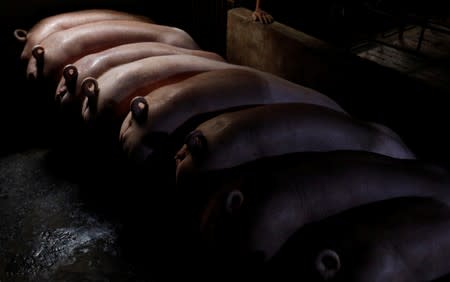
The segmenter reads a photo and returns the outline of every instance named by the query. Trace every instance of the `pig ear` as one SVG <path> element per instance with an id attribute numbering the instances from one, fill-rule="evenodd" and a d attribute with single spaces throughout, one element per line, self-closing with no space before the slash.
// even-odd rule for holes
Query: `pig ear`
<path id="1" fill-rule="evenodd" d="M 316 259 L 315 264 L 316 269 L 321 276 L 324 280 L 328 280 L 332 279 L 336 276 L 339 271 L 341 267 L 341 264 L 339 255 L 333 250 L 329 249 L 326 249 L 321 251 L 318 255 Z"/>
<path id="2" fill-rule="evenodd" d="M 32 49 L 32 54 L 34 58 L 35 58 L 37 62 L 42 62 L 44 58 L 45 50 L 43 46 L 39 45 L 35 45 Z"/>
<path id="3" fill-rule="evenodd" d="M 75 94 L 76 90 L 76 84 L 78 77 L 78 70 L 74 65 L 70 64 L 69 64 L 65 66 L 63 70 L 63 76 L 65 80 L 66 92 L 69 92 Z"/>
<path id="4" fill-rule="evenodd" d="M 244 196 L 242 192 L 239 190 L 232 190 L 228 195 L 225 202 L 225 208 L 228 213 L 231 214 L 235 213 L 243 204 L 244 200 Z"/>
<path id="5" fill-rule="evenodd" d="M 28 32 L 25 30 L 21 29 L 17 29 L 14 31 L 14 35 L 17 40 L 21 42 L 26 42 L 27 40 L 27 36 Z"/>
<path id="6" fill-rule="evenodd" d="M 92 77 L 87 77 L 82 81 L 81 88 L 81 92 L 84 96 L 89 98 L 91 97 L 95 97 L 98 95 L 99 89 L 98 83 L 96 79 Z"/>
<path id="7" fill-rule="evenodd" d="M 187 135 L 185 139 L 185 143 L 187 147 L 188 150 L 194 159 L 198 161 L 202 159 L 206 155 L 207 151 L 207 142 L 206 138 L 200 130 L 194 130 Z"/>
<path id="8" fill-rule="evenodd" d="M 138 124 L 142 124 L 147 120 L 148 112 L 148 103 L 146 99 L 143 97 L 139 96 L 134 98 L 133 99 L 130 104 L 130 109 L 132 116 L 132 117 Z"/>
<path id="9" fill-rule="evenodd" d="M 82 81 L 81 88 L 81 94 L 88 99 L 88 105 L 91 110 L 97 109 L 96 108 L 96 104 L 98 95 L 100 90 L 96 79 L 92 77 L 87 77 Z"/>
<path id="10" fill-rule="evenodd" d="M 30 59 L 27 71 L 28 79 L 33 80 L 40 78 L 43 74 L 44 62 L 45 48 L 40 45 L 36 45 L 32 48 L 31 53 L 36 62 L 32 63 L 36 65 L 35 66 L 30 68 L 30 64 L 31 60 Z"/>
<path id="11" fill-rule="evenodd" d="M 66 81 L 66 83 L 69 82 L 71 82 L 77 79 L 78 75 L 78 71 L 76 67 L 74 65 L 70 64 L 69 64 L 65 66 L 63 70 L 63 76 Z"/>

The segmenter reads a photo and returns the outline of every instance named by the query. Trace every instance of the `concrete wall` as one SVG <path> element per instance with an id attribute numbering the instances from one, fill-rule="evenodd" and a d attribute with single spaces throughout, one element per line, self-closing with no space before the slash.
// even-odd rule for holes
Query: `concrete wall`
<path id="1" fill-rule="evenodd" d="M 226 55 L 229 62 L 252 67 L 275 74 L 282 77 L 300 84 L 320 89 L 320 85 L 324 83 L 328 75 L 332 48 L 322 41 L 309 35 L 278 22 L 267 25 L 251 21 L 251 11 L 245 8 L 236 8 L 228 11 L 227 32 L 227 51 Z"/>

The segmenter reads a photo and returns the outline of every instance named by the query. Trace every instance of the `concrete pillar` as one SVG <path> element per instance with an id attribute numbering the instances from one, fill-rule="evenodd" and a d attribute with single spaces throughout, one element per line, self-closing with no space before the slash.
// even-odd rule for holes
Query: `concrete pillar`
<path id="1" fill-rule="evenodd" d="M 266 71 L 292 81 L 309 87 L 320 88 L 320 85 L 326 81 L 329 72 L 329 68 L 331 48 L 325 42 L 278 22 L 267 25 L 252 21 L 251 16 L 252 11 L 245 8 L 236 8 L 228 10 L 227 25 L 227 48 L 226 52 L 227 60 L 232 63 L 249 66 L 261 70 Z"/>

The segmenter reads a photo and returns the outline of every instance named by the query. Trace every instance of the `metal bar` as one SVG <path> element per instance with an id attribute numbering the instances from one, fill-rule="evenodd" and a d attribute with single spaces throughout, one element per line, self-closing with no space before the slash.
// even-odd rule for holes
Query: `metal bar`
<path id="1" fill-rule="evenodd" d="M 434 23 L 428 23 L 427 26 L 427 28 L 440 32 L 447 34 L 450 34 L 450 27 L 449 27 L 442 25 Z"/>
<path id="2" fill-rule="evenodd" d="M 424 54 L 414 49 L 404 48 L 390 43 L 375 39 L 369 39 L 369 42 L 372 42 L 377 44 L 384 45 L 391 48 L 399 50 L 404 52 L 409 53 L 413 55 L 423 57 L 423 58 L 426 57 Z"/>
<path id="3" fill-rule="evenodd" d="M 418 43 L 416 49 L 418 51 L 420 51 L 421 46 L 424 36 L 426 28 L 425 26 L 422 26 L 421 32 L 419 38 Z"/>

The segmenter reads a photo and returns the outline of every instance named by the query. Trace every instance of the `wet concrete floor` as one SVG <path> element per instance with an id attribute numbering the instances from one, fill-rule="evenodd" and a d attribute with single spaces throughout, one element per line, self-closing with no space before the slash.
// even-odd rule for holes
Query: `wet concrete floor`
<path id="1" fill-rule="evenodd" d="M 80 185 L 57 177 L 51 172 L 48 163 L 49 151 L 43 150 L 35 150 L 11 155 L 3 158 L 0 163 L 0 280 L 5 281 L 39 280 L 94 281 L 102 281 L 106 278 L 119 275 L 125 278 L 130 277 L 126 265 L 118 255 L 116 227 L 111 223 L 86 210 L 79 196 Z"/>
<path id="2" fill-rule="evenodd" d="M 148 181 L 152 174 L 145 175 L 129 172 L 127 167 L 113 160 L 98 158 L 84 159 L 86 156 L 79 152 L 69 153 L 46 149 L 32 149 L 6 155 L 0 159 L 0 281 L 154 281 L 158 277 L 170 277 L 164 269 L 169 262 L 172 269 L 176 269 L 176 263 L 182 257 L 175 254 L 177 248 L 173 231 L 176 224 L 170 218 L 172 201 L 166 201 L 167 197 L 159 192 L 163 190 L 157 187 L 155 180 Z"/>

